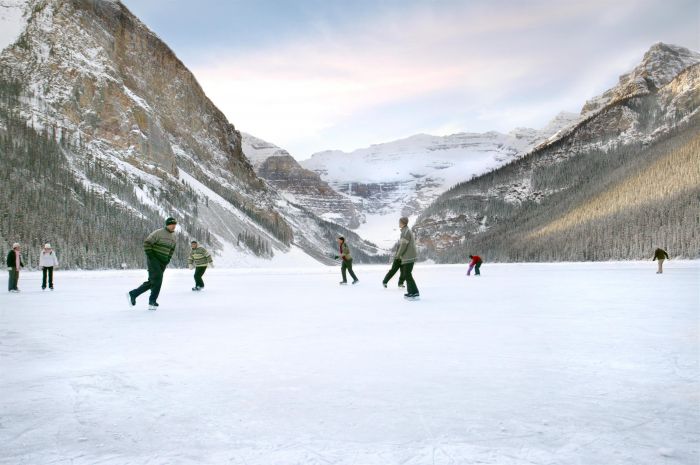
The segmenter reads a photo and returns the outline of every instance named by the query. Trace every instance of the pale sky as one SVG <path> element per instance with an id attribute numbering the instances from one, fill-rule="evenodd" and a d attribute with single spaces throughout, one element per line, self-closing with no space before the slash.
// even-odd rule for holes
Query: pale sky
<path id="1" fill-rule="evenodd" d="M 571 1 L 557 0 L 522 1 L 510 0 L 466 1 L 436 0 L 227 0 L 123 0 L 124 4 L 167 43 L 195 75 L 209 97 L 237 128 L 287 149 L 299 160 L 316 152 L 329 149 L 351 150 L 420 133 L 443 135 L 459 132 L 509 131 L 516 127 L 541 128 L 560 111 L 579 112 L 585 101 L 615 84 L 620 75 L 632 69 L 651 45 L 660 41 L 700 50 L 700 2 L 696 0 L 602 0 Z"/>

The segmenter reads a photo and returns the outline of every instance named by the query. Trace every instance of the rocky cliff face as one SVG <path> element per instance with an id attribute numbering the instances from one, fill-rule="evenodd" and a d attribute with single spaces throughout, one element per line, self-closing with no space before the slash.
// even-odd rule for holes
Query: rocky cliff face
<path id="1" fill-rule="evenodd" d="M 251 162 L 257 174 L 272 185 L 291 202 L 300 205 L 326 220 L 354 229 L 360 225 L 361 218 L 351 199 L 337 192 L 326 183 L 317 173 L 303 168 L 287 151 L 256 137 L 243 133 L 243 151 Z"/>
<path id="2" fill-rule="evenodd" d="M 672 45 L 656 44 L 645 55 L 640 65 L 631 72 L 622 76 L 618 85 L 586 103 L 578 121 L 537 146 L 525 156 L 497 170 L 456 186 L 438 198 L 421 216 L 417 227 L 425 251 L 436 257 L 463 257 L 465 244 L 479 244 L 482 248 L 489 238 L 504 249 L 500 259 L 557 259 L 524 246 L 508 255 L 509 247 L 536 230 L 550 230 L 544 226 L 569 213 L 561 210 L 566 203 L 571 210 L 592 208 L 589 203 L 602 202 L 607 189 L 633 184 L 633 176 L 651 169 L 654 161 L 675 159 L 693 179 L 694 171 L 687 156 L 697 144 L 693 135 L 699 131 L 700 112 L 700 54 Z M 689 227 L 682 218 L 694 218 L 698 212 L 683 200 L 688 193 L 687 182 L 671 182 L 671 189 L 659 190 L 657 195 L 646 198 L 645 205 L 636 205 L 637 211 L 651 205 L 680 211 L 676 236 L 680 238 Z M 569 229 L 577 233 L 569 239 L 569 247 L 580 252 L 580 260 L 585 258 L 581 244 L 595 236 L 590 230 L 587 236 L 583 221 Z M 663 240 L 652 233 L 659 228 L 643 222 L 640 213 L 629 221 L 638 223 L 638 236 Z M 644 245 L 636 245 L 614 258 L 638 258 Z M 518 221 L 528 224 L 531 229 L 507 227 Z M 678 242 L 677 247 L 685 251 L 694 241 Z M 615 234 L 613 228 L 605 232 L 595 231 L 602 237 Z M 601 203 L 597 208 L 609 212 Z M 633 244 L 635 237 L 625 237 Z M 618 209 L 626 204 L 617 202 Z M 566 234 L 562 228 L 556 234 Z"/>
<path id="3" fill-rule="evenodd" d="M 0 53 L 0 77 L 6 82 L 17 83 L 22 87 L 14 112 L 39 131 L 47 132 L 70 147 L 65 154 L 75 176 L 92 191 L 110 192 L 104 182 L 86 176 L 89 164 L 97 160 L 110 176 L 124 178 L 133 188 L 137 202 L 111 192 L 111 205 L 129 214 L 142 215 L 152 223 L 158 215 L 178 215 L 186 234 L 206 234 L 215 250 L 239 258 L 252 254 L 265 256 L 289 251 L 296 243 L 315 257 L 321 257 L 334 235 L 327 232 L 328 226 L 309 211 L 292 206 L 256 174 L 243 152 L 241 135 L 206 96 L 192 74 L 165 44 L 116 0 L 14 0 L 27 24 L 18 39 Z"/>

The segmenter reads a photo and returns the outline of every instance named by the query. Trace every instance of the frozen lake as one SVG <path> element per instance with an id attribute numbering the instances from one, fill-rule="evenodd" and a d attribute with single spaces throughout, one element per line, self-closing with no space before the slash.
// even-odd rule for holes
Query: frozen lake
<path id="1" fill-rule="evenodd" d="M 699 365 L 700 263 L 669 261 L 664 275 L 655 275 L 655 263 L 483 265 L 481 278 L 465 277 L 466 267 L 417 265 L 414 272 L 423 300 L 406 302 L 394 279 L 387 290 L 379 284 L 387 267 L 356 265 L 359 285 L 340 287 L 339 268 L 292 269 L 208 270 L 205 291 L 194 294 L 190 270 L 167 270 L 158 312 L 148 312 L 146 294 L 130 309 L 123 294 L 144 280 L 146 272 L 56 272 L 56 292 L 41 292 L 38 273 L 22 273 L 19 294 L 0 293 L 0 464 L 280 464 L 404 465 L 445 464 L 535 464 L 588 465 L 697 464 L 700 457 L 700 374 Z"/>

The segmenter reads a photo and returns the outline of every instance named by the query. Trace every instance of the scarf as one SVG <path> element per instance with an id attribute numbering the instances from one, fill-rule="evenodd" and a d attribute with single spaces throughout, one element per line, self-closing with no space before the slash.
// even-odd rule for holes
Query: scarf
<path id="1" fill-rule="evenodd" d="M 16 261 L 15 268 L 18 272 L 20 270 L 21 258 L 21 253 L 17 251 L 15 251 Z"/>

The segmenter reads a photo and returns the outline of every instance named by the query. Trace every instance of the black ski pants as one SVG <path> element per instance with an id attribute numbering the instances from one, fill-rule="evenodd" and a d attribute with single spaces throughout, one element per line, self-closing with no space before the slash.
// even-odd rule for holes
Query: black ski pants
<path id="1" fill-rule="evenodd" d="M 53 288 L 53 267 L 42 267 L 42 289 L 45 289 L 47 286 L 47 276 L 48 278 L 48 284 L 50 288 Z"/>
<path id="2" fill-rule="evenodd" d="M 398 284 L 400 287 L 405 281 L 404 277 L 400 259 L 394 259 L 391 268 L 385 276 L 382 283 L 386 284 L 390 281 L 397 271 L 400 271 L 400 274 Z"/>
<path id="3" fill-rule="evenodd" d="M 406 282 L 407 288 L 407 294 L 418 294 L 419 292 L 416 284 L 412 275 L 412 271 L 413 269 L 414 263 L 407 263 L 401 265 L 401 271 Z"/>
<path id="4" fill-rule="evenodd" d="M 17 285 L 18 287 L 19 271 L 13 267 L 9 269 L 8 291 L 18 290 Z"/>
<path id="5" fill-rule="evenodd" d="M 343 282 L 347 282 L 346 273 L 346 269 L 352 278 L 353 278 L 354 282 L 358 280 L 352 269 L 352 259 L 348 260 L 344 260 L 342 261 L 341 270 L 342 280 Z"/>
<path id="6" fill-rule="evenodd" d="M 163 274 L 167 266 L 167 264 L 160 261 L 156 258 L 151 256 L 147 256 L 148 280 L 138 287 L 130 292 L 135 298 L 147 291 L 150 290 L 149 304 L 156 303 L 160 292 L 163 278 Z"/>
<path id="7" fill-rule="evenodd" d="M 195 268 L 194 279 L 197 287 L 202 288 L 204 287 L 204 282 L 202 278 L 207 269 L 207 266 L 199 266 Z"/>

